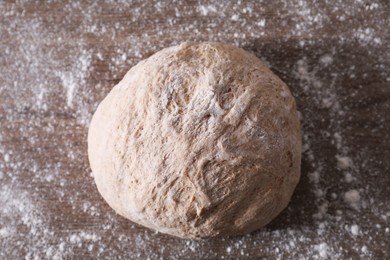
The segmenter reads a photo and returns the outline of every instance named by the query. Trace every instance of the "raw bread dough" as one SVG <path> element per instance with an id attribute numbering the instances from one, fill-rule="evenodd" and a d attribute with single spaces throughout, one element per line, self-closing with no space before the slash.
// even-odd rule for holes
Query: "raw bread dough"
<path id="1" fill-rule="evenodd" d="M 301 143 L 300 126 L 295 101 L 286 85 L 255 56 L 241 49 L 224 44 L 207 42 L 203 43 L 186 43 L 160 51 L 133 67 L 100 104 L 91 122 L 88 138 L 88 150 L 90 163 L 98 190 L 110 206 L 119 214 L 137 223 L 163 233 L 185 238 L 199 238 L 243 234 L 257 229 L 267 224 L 281 212 L 287 205 L 300 177 Z"/>

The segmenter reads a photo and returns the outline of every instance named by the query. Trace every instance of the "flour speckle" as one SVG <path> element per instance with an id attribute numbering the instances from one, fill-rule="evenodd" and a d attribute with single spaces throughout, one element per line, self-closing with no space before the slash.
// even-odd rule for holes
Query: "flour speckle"
<path id="1" fill-rule="evenodd" d="M 11 235 L 11 232 L 13 232 L 6 227 L 3 228 L 1 228 L 0 231 L 0 237 L 5 238 L 6 238 Z"/>
<path id="2" fill-rule="evenodd" d="M 199 5 L 199 10 L 202 15 L 206 16 L 210 13 L 214 13 L 218 11 L 217 10 L 215 6 L 214 5 L 210 5 L 206 6 L 201 5 L 200 7 Z"/>
<path id="3" fill-rule="evenodd" d="M 226 248 L 226 251 L 229 255 L 231 253 L 232 249 L 230 246 Z"/>
<path id="4" fill-rule="evenodd" d="M 359 226 L 355 224 L 354 224 L 352 225 L 351 225 L 350 229 L 351 233 L 353 236 L 357 236 L 359 233 Z"/>
<path id="5" fill-rule="evenodd" d="M 232 15 L 231 20 L 234 21 L 238 21 L 239 20 L 239 16 L 237 14 L 233 14 L 235 15 Z"/>
<path id="6" fill-rule="evenodd" d="M 322 243 L 320 244 L 315 247 L 318 252 L 320 257 L 323 258 L 324 258 L 328 257 L 329 251 L 328 251 L 329 249 L 328 245 L 326 243 Z"/>
<path id="7" fill-rule="evenodd" d="M 358 191 L 354 189 L 352 190 L 350 190 L 344 193 L 344 198 L 343 196 L 344 201 L 350 205 L 350 206 L 355 207 L 357 206 L 361 199 L 359 191 Z"/>
<path id="8" fill-rule="evenodd" d="M 77 59 L 75 65 L 68 71 L 57 71 L 56 74 L 60 77 L 63 88 L 66 90 L 66 103 L 68 107 L 72 107 L 75 94 L 77 96 L 77 90 L 82 87 L 85 82 L 86 73 L 88 73 L 89 66 L 91 58 L 89 53 L 82 51 L 81 55 Z"/>
<path id="9" fill-rule="evenodd" d="M 338 167 L 339 167 L 344 170 L 349 168 L 352 167 L 352 160 L 351 158 L 346 156 L 342 156 L 336 155 L 337 163 Z"/>
<path id="10" fill-rule="evenodd" d="M 333 61 L 333 57 L 331 55 L 327 54 L 325 55 L 324 55 L 320 58 L 320 62 L 326 66 L 330 65 Z"/>
<path id="11" fill-rule="evenodd" d="M 266 24 L 266 20 L 265 19 L 261 19 L 256 23 L 260 26 L 258 27 L 264 27 Z"/>
<path id="12" fill-rule="evenodd" d="M 155 1 L 109 1 L 105 2 L 63 1 L 47 1 L 42 5 L 29 1 L 0 1 L 0 69 L 0 255 L 2 259 L 46 259 L 90 258 L 157 259 L 164 257 L 173 259 L 194 258 L 250 258 L 257 254 L 274 259 L 343 259 L 347 258 L 376 259 L 389 259 L 388 245 L 390 209 L 384 198 L 388 198 L 389 167 L 384 156 L 389 147 L 388 120 L 386 116 L 389 84 L 389 7 L 386 1 L 306 1 L 302 0 L 260 1 Z M 242 47 L 265 60 L 272 70 L 286 82 L 296 99 L 302 123 L 303 145 L 301 181 L 288 208 L 270 226 L 246 236 L 220 239 L 205 242 L 181 240 L 150 232 L 123 219 L 108 208 L 98 195 L 88 166 L 86 135 L 91 116 L 102 99 L 133 65 L 162 48 L 179 44 L 184 41 L 219 41 Z"/>
<path id="13" fill-rule="evenodd" d="M 344 179 L 346 183 L 350 183 L 354 180 L 352 174 L 350 173 L 346 173 L 344 177 Z"/>

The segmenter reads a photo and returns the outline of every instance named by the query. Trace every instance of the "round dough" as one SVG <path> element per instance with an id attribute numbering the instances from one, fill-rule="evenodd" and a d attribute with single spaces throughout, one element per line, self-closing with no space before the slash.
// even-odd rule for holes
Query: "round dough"
<path id="1" fill-rule="evenodd" d="M 186 43 L 160 51 L 133 67 L 100 104 L 91 122 L 88 137 L 88 150 L 90 163 L 98 190 L 110 206 L 119 214 L 137 223 L 163 233 L 185 238 L 198 238 L 244 234 L 264 226 L 279 214 L 287 205 L 300 177 L 301 143 L 300 126 L 295 101 L 286 85 L 255 56 L 241 49 L 224 44 L 208 43 Z"/>

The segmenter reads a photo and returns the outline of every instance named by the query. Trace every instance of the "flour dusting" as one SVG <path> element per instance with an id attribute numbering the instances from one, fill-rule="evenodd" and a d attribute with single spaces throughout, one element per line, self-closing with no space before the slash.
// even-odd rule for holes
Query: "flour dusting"
<path id="1" fill-rule="evenodd" d="M 390 259 L 390 207 L 385 198 L 389 198 L 389 165 L 386 159 L 390 146 L 388 110 L 390 67 L 389 35 L 390 7 L 386 1 L 308 1 L 304 0 L 256 1 L 140 1 L 68 2 L 53 0 L 41 5 L 30 1 L 0 2 L 0 69 L 0 249 L 0 259 L 67 259 L 71 258 L 134 259 L 186 258 L 223 259 L 239 258 L 302 259 Z M 90 119 L 98 104 L 133 65 L 162 48 L 179 44 L 184 41 L 219 41 L 242 47 L 260 57 L 289 87 L 296 98 L 302 124 L 303 144 L 301 181 L 288 208 L 267 227 L 246 236 L 195 241 L 182 240 L 155 233 L 133 224 L 114 213 L 100 197 L 93 182 L 88 163 L 86 138 Z"/>

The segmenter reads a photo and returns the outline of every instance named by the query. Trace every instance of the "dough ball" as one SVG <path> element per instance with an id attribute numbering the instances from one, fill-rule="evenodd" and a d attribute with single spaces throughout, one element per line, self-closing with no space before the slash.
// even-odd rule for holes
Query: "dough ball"
<path id="1" fill-rule="evenodd" d="M 98 190 L 109 205 L 119 214 L 139 224 L 163 233 L 185 238 L 198 238 L 244 234 L 264 226 L 277 216 L 287 205 L 300 177 L 301 143 L 300 126 L 295 101 L 286 85 L 255 56 L 241 49 L 224 44 L 208 43 L 186 43 L 160 51 L 133 67 L 100 104 L 91 122 L 88 138 L 88 150 L 90 163 Z"/>

